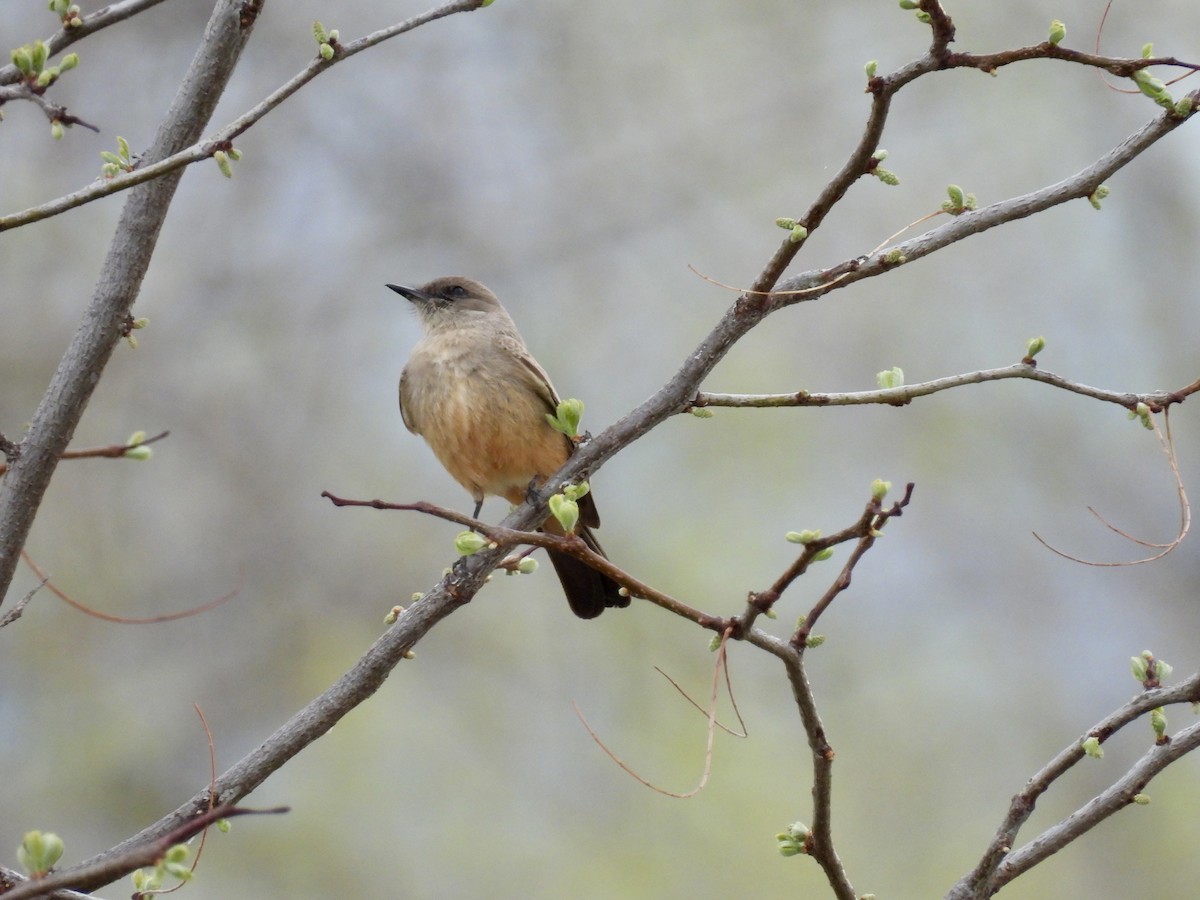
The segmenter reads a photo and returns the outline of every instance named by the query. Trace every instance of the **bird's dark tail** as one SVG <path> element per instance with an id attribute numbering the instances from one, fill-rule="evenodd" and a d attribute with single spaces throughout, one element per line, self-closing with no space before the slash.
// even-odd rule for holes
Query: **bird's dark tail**
<path id="1" fill-rule="evenodd" d="M 598 617 L 606 608 L 630 606 L 630 597 L 620 594 L 620 586 L 610 577 L 592 568 L 582 561 L 570 555 L 549 551 L 549 557 L 560 581 L 572 611 L 581 618 L 588 619 Z M 589 528 L 580 525 L 575 532 L 592 550 L 603 556 L 603 551 Z"/>

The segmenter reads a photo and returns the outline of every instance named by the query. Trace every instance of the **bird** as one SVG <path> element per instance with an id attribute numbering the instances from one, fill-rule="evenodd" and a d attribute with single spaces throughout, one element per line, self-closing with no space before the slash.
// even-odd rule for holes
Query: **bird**
<path id="1" fill-rule="evenodd" d="M 400 410 L 406 429 L 422 437 L 445 469 L 475 500 L 474 515 L 477 519 L 485 497 L 495 495 L 520 505 L 532 487 L 540 487 L 574 452 L 575 442 L 550 424 L 546 415 L 555 416 L 560 399 L 545 371 L 529 352 L 512 319 L 493 292 L 477 281 L 461 276 L 441 277 L 415 288 L 392 284 L 385 285 L 411 302 L 424 331 L 404 368 L 399 383 Z M 567 553 L 547 551 L 572 611 L 580 618 L 592 619 L 608 608 L 629 606 L 630 598 L 615 580 Z M 592 551 L 605 555 L 592 530 L 601 524 L 591 492 L 578 499 L 580 514 L 575 532 Z M 552 515 L 541 526 L 546 532 L 564 534 L 562 527 Z"/>

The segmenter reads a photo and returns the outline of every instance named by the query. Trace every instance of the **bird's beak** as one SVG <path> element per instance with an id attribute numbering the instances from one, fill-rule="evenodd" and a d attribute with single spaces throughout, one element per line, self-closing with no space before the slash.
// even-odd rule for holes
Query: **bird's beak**
<path id="1" fill-rule="evenodd" d="M 432 300 L 431 296 L 419 290 L 403 286 L 391 284 L 385 284 L 386 287 L 400 294 L 410 301 L 416 303 L 423 303 Z"/>

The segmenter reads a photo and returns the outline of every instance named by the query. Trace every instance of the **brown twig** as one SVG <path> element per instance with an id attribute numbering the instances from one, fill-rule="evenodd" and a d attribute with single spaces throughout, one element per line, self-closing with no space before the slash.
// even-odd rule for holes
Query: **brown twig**
<path id="1" fill-rule="evenodd" d="M 66 450 L 60 455 L 59 460 L 91 458 L 123 458 L 129 450 L 154 443 L 169 436 L 170 431 L 164 431 L 154 436 L 147 438 L 137 443 L 113 444 L 75 450 Z M 4 474 L 8 467 L 8 463 L 0 462 L 0 475 Z M 20 455 L 20 445 L 13 445 L 13 456 Z"/>
<path id="2" fill-rule="evenodd" d="M 201 814 L 159 838 L 145 841 L 117 856 L 91 865 L 79 866 L 18 885 L 3 895 L 4 900 L 33 900 L 64 888 L 69 889 L 92 883 L 106 884 L 137 868 L 155 865 L 172 846 L 186 841 L 220 819 L 251 815 L 274 815 L 289 812 L 289 807 L 284 806 L 260 810 L 233 806 L 222 806 Z"/>
<path id="3" fill-rule="evenodd" d="M 238 587 L 228 593 L 194 607 L 177 612 L 148 617 L 124 617 L 102 612 L 77 601 L 50 581 L 50 576 L 39 567 L 26 550 L 22 549 L 21 557 L 47 588 L 56 596 L 77 610 L 91 617 L 117 624 L 136 625 L 156 624 L 174 621 L 202 614 L 220 606 L 240 594 L 242 587 L 240 575 Z"/>

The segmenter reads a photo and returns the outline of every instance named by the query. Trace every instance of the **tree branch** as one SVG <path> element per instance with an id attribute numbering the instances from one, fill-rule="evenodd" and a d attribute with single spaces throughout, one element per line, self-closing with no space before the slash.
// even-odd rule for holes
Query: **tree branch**
<path id="1" fill-rule="evenodd" d="M 0 482 L 0 599 L 6 594 L 26 538 L 57 463 L 66 448 L 107 363 L 121 337 L 122 326 L 136 298 L 182 172 L 175 172 L 139 187 L 130 196 L 122 212 L 92 300 L 31 421 L 18 457 Z M 195 141 L 207 123 L 245 45 L 260 5 L 244 0 L 219 0 L 208 23 L 201 45 L 147 156 L 158 160 Z"/>

